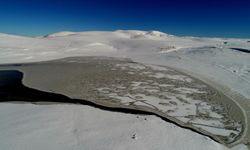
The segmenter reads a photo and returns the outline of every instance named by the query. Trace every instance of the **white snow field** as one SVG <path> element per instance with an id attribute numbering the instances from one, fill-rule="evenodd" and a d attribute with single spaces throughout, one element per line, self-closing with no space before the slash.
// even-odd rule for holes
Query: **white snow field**
<path id="1" fill-rule="evenodd" d="M 0 64 L 31 62 L 50 60 L 73 56 L 100 56 L 123 57 L 130 58 L 134 61 L 149 64 L 169 66 L 180 70 L 218 88 L 227 95 L 235 99 L 242 97 L 246 102 L 246 107 L 250 107 L 250 54 L 232 49 L 230 48 L 239 48 L 250 50 L 250 39 L 196 38 L 198 37 L 179 37 L 156 31 L 119 30 L 112 32 L 62 32 L 48 35 L 44 37 L 26 37 L 4 34 L 0 34 Z M 147 122 L 143 118 L 146 116 L 139 116 L 139 118 L 135 115 L 104 111 L 86 106 L 68 105 L 43 105 L 21 104 L 14 104 L 0 103 L 0 110 L 1 121 L 0 128 L 0 149 L 10 150 L 45 149 L 161 149 L 186 150 L 205 149 L 203 150 L 229 149 L 222 145 L 211 140 L 203 136 L 164 121 L 154 116 L 147 116 Z M 241 144 L 231 148 L 236 150 L 247 149 L 245 145 Z M 246 117 L 250 116 L 250 111 L 244 111 Z M 161 78 L 161 73 L 155 76 Z"/>
<path id="2" fill-rule="evenodd" d="M 82 149 L 87 150 L 125 150 L 130 149 L 161 150 L 165 149 L 178 150 L 229 150 L 229 149 L 215 142 L 210 139 L 162 120 L 154 115 L 144 116 L 105 111 L 88 106 L 63 104 L 51 105 L 18 104 L 0 103 L 0 116 L 1 120 L 0 127 L 0 150 L 45 150 L 78 150 Z M 248 149 L 244 146 L 240 145 L 230 150 L 243 150 Z"/>

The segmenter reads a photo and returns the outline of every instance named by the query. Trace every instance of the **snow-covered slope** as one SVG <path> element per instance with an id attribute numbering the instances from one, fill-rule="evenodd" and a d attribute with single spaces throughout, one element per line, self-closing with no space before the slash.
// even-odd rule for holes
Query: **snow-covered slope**
<path id="1" fill-rule="evenodd" d="M 0 129 L 0 150 L 45 150 L 78 150 L 82 149 L 87 150 L 123 150 L 130 149 L 159 150 L 167 149 L 178 150 L 229 150 L 229 149 L 205 137 L 188 130 L 183 129 L 175 125 L 166 122 L 155 116 L 144 116 L 105 111 L 87 106 L 81 105 L 43 105 L 21 104 L 8 104 L 2 103 L 0 106 L 0 116 L 1 120 Z M 245 150 L 246 146 L 240 145 L 234 148 L 236 150 Z"/>
<path id="2" fill-rule="evenodd" d="M 33 38 L 21 37 L 6 35 L 0 36 L 0 63 L 28 62 L 33 61 L 45 60 L 58 58 L 71 56 L 100 55 L 115 55 L 123 56 L 131 53 L 129 52 L 146 54 L 149 53 L 156 53 L 159 51 L 165 50 L 166 47 L 172 47 L 172 49 L 183 48 L 188 47 L 208 45 L 221 42 L 207 40 L 203 41 L 194 40 L 189 38 L 182 38 L 169 35 L 161 32 L 153 31 L 148 32 L 144 31 L 129 30 L 129 31 L 120 30 L 113 32 L 78 32 L 80 33 L 72 32 L 61 32 L 53 34 L 48 35 L 43 38 Z"/>

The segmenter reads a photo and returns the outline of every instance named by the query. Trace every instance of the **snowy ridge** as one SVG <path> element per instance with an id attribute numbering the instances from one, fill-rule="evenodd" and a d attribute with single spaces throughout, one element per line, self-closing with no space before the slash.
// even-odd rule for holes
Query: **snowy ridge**
<path id="1" fill-rule="evenodd" d="M 157 31 L 148 31 L 132 30 L 116 30 L 118 31 L 114 31 L 116 32 L 125 34 L 131 38 L 134 39 L 142 39 L 144 38 L 149 39 L 153 39 L 157 40 L 158 38 L 158 40 L 163 39 L 168 37 L 172 37 L 172 35 L 169 35 L 165 33 Z"/>
<path id="2" fill-rule="evenodd" d="M 132 30 L 116 30 L 118 31 L 114 31 L 114 33 L 123 34 L 123 36 L 127 36 L 127 37 L 135 39 L 140 38 L 157 39 L 161 39 L 161 38 L 163 39 L 169 37 L 173 37 L 173 35 L 171 35 L 158 31 L 148 31 Z M 44 35 L 45 39 L 47 37 L 59 37 L 75 35 L 83 35 L 88 32 L 76 32 L 66 31 L 62 31 L 64 32 L 60 32 L 46 35 L 45 37 Z"/>
<path id="3" fill-rule="evenodd" d="M 54 37 L 67 36 L 77 34 L 75 32 L 65 31 L 61 32 L 55 33 L 52 34 L 49 34 L 43 37 Z"/>

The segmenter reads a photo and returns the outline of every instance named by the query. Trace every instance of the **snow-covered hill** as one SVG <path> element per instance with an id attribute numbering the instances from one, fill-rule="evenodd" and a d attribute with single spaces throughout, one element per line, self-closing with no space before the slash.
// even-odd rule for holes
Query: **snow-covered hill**
<path id="1" fill-rule="evenodd" d="M 187 38 L 177 37 L 160 32 L 156 31 L 148 31 L 127 30 L 129 31 L 121 30 L 117 30 L 119 31 L 109 32 L 62 32 L 51 34 L 41 38 L 32 38 L 2 34 L 0 36 L 0 63 L 7 63 L 24 62 L 39 61 L 64 57 L 80 55 L 84 56 L 87 55 L 108 55 L 121 56 L 128 55 L 132 52 L 133 53 L 147 54 L 148 53 L 155 53 L 166 50 L 166 48 L 173 47 L 170 49 L 177 49 L 189 47 L 199 47 L 201 46 L 219 44 L 223 42 L 211 39 L 207 40 L 195 40 L 191 38 Z M 89 47 L 91 44 L 91 48 Z"/>

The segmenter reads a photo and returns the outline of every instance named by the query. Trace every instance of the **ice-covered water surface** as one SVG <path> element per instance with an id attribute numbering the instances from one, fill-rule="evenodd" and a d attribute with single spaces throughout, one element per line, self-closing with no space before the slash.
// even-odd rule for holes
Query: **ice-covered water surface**
<path id="1" fill-rule="evenodd" d="M 122 105 L 139 107 L 138 106 L 146 107 L 158 112 L 162 112 L 167 115 L 175 118 L 186 124 L 190 124 L 216 135 L 223 137 L 225 141 L 229 143 L 235 140 L 242 132 L 242 126 L 241 121 L 232 120 L 227 112 L 225 104 L 224 106 L 214 101 L 219 94 L 206 85 L 199 82 L 189 76 L 180 73 L 171 69 L 164 67 L 158 68 L 161 66 L 146 65 L 134 63 L 125 63 L 123 64 L 116 64 L 113 70 L 120 71 L 118 70 L 126 71 L 135 76 L 140 76 L 132 81 L 126 80 L 130 83 L 125 83 L 121 80 L 114 78 L 114 80 L 118 80 L 117 84 L 107 85 L 107 86 L 98 88 L 98 92 L 102 95 L 107 96 L 113 100 L 117 100 Z"/>
<path id="2" fill-rule="evenodd" d="M 70 58 L 33 64 L 21 65 L 16 68 L 24 73 L 24 83 L 26 86 L 45 91 L 59 93 L 74 98 L 92 101 L 100 105 L 104 105 L 108 107 L 122 107 L 134 109 L 140 109 L 145 111 L 149 111 L 172 120 L 183 126 L 189 127 L 208 135 L 212 136 L 219 141 L 226 143 L 231 143 L 237 140 L 241 135 L 244 130 L 244 117 L 240 109 L 226 96 L 204 83 L 192 77 L 168 67 L 138 63 L 132 61 L 127 59 L 122 59 L 103 57 L 78 57 Z"/>

